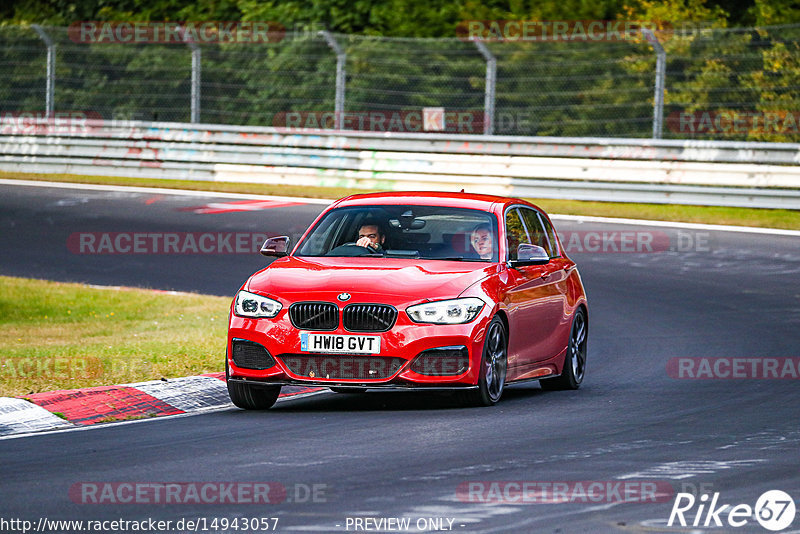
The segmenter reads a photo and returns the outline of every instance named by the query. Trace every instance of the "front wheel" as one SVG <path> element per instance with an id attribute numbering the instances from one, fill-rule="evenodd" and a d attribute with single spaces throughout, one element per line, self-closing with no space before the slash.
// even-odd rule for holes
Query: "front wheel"
<path id="1" fill-rule="evenodd" d="M 278 398 L 281 390 L 281 386 L 257 386 L 228 381 L 227 387 L 230 398 L 234 405 L 240 408 L 248 410 L 264 410 L 268 409 L 274 405 Z"/>
<path id="2" fill-rule="evenodd" d="M 579 388 L 584 378 L 587 353 L 587 342 L 588 324 L 584 308 L 578 308 L 574 317 L 563 368 L 561 375 L 556 378 L 540 380 L 541 388 L 547 390 L 574 390 Z"/>
<path id="3" fill-rule="evenodd" d="M 464 392 L 463 403 L 470 406 L 490 406 L 496 404 L 501 398 L 504 388 L 507 369 L 507 333 L 504 323 L 499 317 L 495 316 L 487 327 L 477 389 Z"/>

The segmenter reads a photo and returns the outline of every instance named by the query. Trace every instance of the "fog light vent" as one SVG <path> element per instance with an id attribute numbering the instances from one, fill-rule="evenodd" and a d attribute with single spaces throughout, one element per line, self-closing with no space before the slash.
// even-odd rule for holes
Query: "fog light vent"
<path id="1" fill-rule="evenodd" d="M 418 355 L 411 364 L 410 369 L 416 373 L 428 376 L 453 376 L 465 373 L 469 367 L 468 349 L 464 346 L 453 346 L 431 349 L 423 352 Z"/>
<path id="2" fill-rule="evenodd" d="M 267 350 L 260 344 L 247 340 L 234 338 L 232 341 L 232 358 L 235 365 L 241 368 L 261 370 L 274 366 L 275 362 Z"/>

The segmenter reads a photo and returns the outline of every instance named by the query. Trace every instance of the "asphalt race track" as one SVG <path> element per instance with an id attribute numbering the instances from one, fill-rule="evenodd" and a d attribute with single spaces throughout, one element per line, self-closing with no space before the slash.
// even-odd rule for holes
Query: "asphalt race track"
<path id="1" fill-rule="evenodd" d="M 510 387 L 497 407 L 461 409 L 447 396 L 384 392 L 346 395 L 327 393 L 281 402 L 268 412 L 224 411 L 0 440 L 2 516 L 21 519 L 158 520 L 202 519 L 210 531 L 213 518 L 278 518 L 278 532 L 407 531 L 591 533 L 600 532 L 769 532 L 752 517 L 740 528 L 729 526 L 728 510 L 719 514 L 721 529 L 703 512 L 695 528 L 666 527 L 678 491 L 697 495 L 697 503 L 684 514 L 690 526 L 698 512 L 701 495 L 718 495 L 718 503 L 754 505 L 766 490 L 780 490 L 800 499 L 800 414 L 797 376 L 780 379 L 729 378 L 713 379 L 690 379 L 676 375 L 677 358 L 743 358 L 744 375 L 766 358 L 800 358 L 800 238 L 787 236 L 555 221 L 580 268 L 589 298 L 590 333 L 587 379 L 576 392 L 543 392 L 536 383 Z M 2 185 L 0 189 L 0 274 L 111 285 L 128 285 L 232 296 L 246 277 L 266 263 L 258 253 L 82 253 L 73 243 L 85 233 L 254 233 L 298 235 L 321 209 L 321 205 L 275 206 L 260 210 L 199 213 L 197 208 L 237 201 L 223 198 Z M 181 503 L 91 504 L 75 490 L 110 483 L 178 483 L 273 483 L 287 492 L 268 504 L 188 502 Z M 569 503 L 518 491 L 526 481 L 529 488 L 569 488 Z M 641 502 L 620 502 L 620 484 L 648 489 Z M 410 518 L 408 530 L 383 521 L 389 518 Z M 602 493 L 580 493 L 594 481 Z M 800 532 L 800 518 L 782 532 Z"/>

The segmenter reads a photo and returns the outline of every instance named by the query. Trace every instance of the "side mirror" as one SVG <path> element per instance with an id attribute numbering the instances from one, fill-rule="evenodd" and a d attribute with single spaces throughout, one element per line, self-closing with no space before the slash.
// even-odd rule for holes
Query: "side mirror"
<path id="1" fill-rule="evenodd" d="M 260 250 L 260 253 L 265 256 L 278 257 L 286 256 L 288 253 L 290 238 L 287 236 L 279 236 L 277 237 L 273 237 L 266 239 Z"/>
<path id="2" fill-rule="evenodd" d="M 517 259 L 511 262 L 512 266 L 519 265 L 540 265 L 547 264 L 550 260 L 549 254 L 547 253 L 545 249 L 539 246 L 527 243 L 523 243 L 518 245 L 517 254 Z"/>

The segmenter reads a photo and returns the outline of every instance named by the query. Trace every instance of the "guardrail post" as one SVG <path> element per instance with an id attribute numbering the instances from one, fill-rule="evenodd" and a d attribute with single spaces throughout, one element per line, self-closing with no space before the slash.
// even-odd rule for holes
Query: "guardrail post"
<path id="1" fill-rule="evenodd" d="M 484 135 L 493 135 L 495 101 L 496 67 L 496 58 L 482 41 L 477 40 L 472 41 L 486 60 L 486 79 L 485 83 L 484 118 Z"/>
<path id="2" fill-rule="evenodd" d="M 200 123 L 201 74 L 201 50 L 198 44 L 191 39 L 185 31 L 183 27 L 180 27 L 182 38 L 187 44 L 191 50 L 191 78 L 190 101 L 190 123 Z"/>
<path id="3" fill-rule="evenodd" d="M 666 52 L 654 32 L 650 29 L 642 28 L 642 33 L 655 50 L 657 58 L 656 63 L 654 98 L 653 127 L 652 139 L 661 139 L 663 131 L 663 115 L 666 68 Z"/>
<path id="4" fill-rule="evenodd" d="M 52 118 L 54 113 L 54 95 L 55 73 L 55 52 L 56 46 L 54 41 L 45 31 L 42 27 L 36 24 L 30 25 L 44 42 L 47 48 L 46 79 L 46 100 L 45 105 L 47 118 Z"/>
<path id="5" fill-rule="evenodd" d="M 333 50 L 336 55 L 336 70 L 335 93 L 335 104 L 334 108 L 335 116 L 335 129 L 339 130 L 342 129 L 345 100 L 346 76 L 346 54 L 344 50 L 329 31 L 325 30 L 321 30 L 319 34 L 324 37 L 329 47 Z"/>

